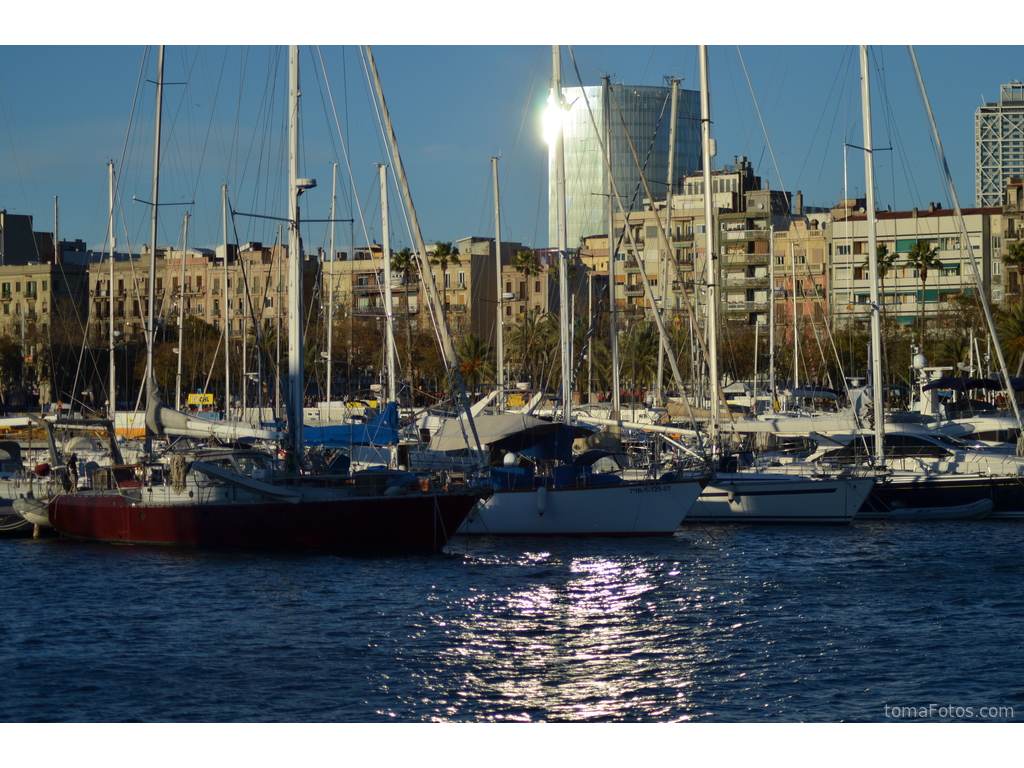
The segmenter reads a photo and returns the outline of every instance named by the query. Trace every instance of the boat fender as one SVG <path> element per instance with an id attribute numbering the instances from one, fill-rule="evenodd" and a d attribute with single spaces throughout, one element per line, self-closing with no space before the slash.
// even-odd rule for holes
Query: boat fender
<path id="1" fill-rule="evenodd" d="M 546 486 L 542 486 L 537 489 L 537 500 L 536 498 L 537 511 L 540 516 L 543 516 L 546 510 L 547 502 L 547 494 L 548 490 Z"/>
<path id="2" fill-rule="evenodd" d="M 736 503 L 736 494 L 735 487 L 731 487 L 728 491 L 727 495 L 730 503 Z"/>

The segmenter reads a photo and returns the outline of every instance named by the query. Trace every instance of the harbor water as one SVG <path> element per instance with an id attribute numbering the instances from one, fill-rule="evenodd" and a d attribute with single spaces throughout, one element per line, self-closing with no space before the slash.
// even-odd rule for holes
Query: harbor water
<path id="1" fill-rule="evenodd" d="M 88 544 L 52 539 L 0 540 L 0 654 L 4 671 L 0 715 L 3 722 L 666 722 L 1013 721 L 1024 716 L 1024 524 L 983 522 L 947 523 L 857 523 L 848 527 L 684 527 L 674 537 L 631 539 L 455 539 L 451 554 L 417 557 L 352 557 L 312 552 L 220 552 Z"/>

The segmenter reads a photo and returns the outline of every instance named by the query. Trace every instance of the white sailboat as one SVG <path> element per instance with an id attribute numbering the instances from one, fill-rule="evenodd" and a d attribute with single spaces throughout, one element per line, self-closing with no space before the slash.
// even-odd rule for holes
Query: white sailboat
<path id="1" fill-rule="evenodd" d="M 569 342 L 568 275 L 565 267 L 568 255 L 565 219 L 565 193 L 561 122 L 555 121 L 558 126 L 550 155 L 556 175 L 558 208 L 557 213 L 561 300 L 562 364 L 562 424 L 552 423 L 521 414 L 506 414 L 478 419 L 480 439 L 493 450 L 508 446 L 503 467 L 492 468 L 493 496 L 477 504 L 459 533 L 478 535 L 591 536 L 670 535 L 675 532 L 707 481 L 702 472 L 689 474 L 681 472 L 648 482 L 625 480 L 615 472 L 595 472 L 592 463 L 573 462 L 563 441 L 560 452 L 557 445 L 559 439 L 572 442 L 571 352 Z M 542 474 L 530 458 L 540 450 L 525 441 L 543 430 L 550 434 L 552 452 L 541 455 L 556 461 L 550 474 Z M 552 46 L 551 109 L 562 110 L 560 46 Z M 518 450 L 510 447 L 520 440 Z"/>
<path id="2" fill-rule="evenodd" d="M 867 498 L 875 482 L 874 477 L 853 477 L 847 472 L 840 476 L 786 475 L 764 471 L 732 471 L 718 452 L 720 461 L 714 477 L 702 493 L 686 518 L 686 522 L 850 524 Z M 712 445 L 718 444 L 721 432 L 717 424 L 720 400 L 715 337 L 718 311 L 716 286 L 718 282 L 716 230 L 711 181 L 710 103 L 706 46 L 700 46 L 702 147 L 704 182 L 704 205 L 707 263 L 708 336 L 711 400 L 710 432 Z"/>

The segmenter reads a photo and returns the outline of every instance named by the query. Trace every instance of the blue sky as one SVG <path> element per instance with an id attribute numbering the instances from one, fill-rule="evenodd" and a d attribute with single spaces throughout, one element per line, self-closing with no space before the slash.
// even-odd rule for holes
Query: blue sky
<path id="1" fill-rule="evenodd" d="M 490 158 L 499 154 L 503 239 L 547 246 L 545 148 L 540 137 L 539 115 L 549 86 L 550 46 L 537 45 L 375 45 L 374 51 L 426 241 L 451 240 L 470 235 L 494 236 Z M 151 199 L 155 50 L 139 45 L 0 45 L 0 208 L 34 215 L 37 229 L 53 230 L 53 197 L 59 197 L 60 235 L 98 246 L 104 240 L 107 214 L 107 160 L 114 159 L 120 175 L 119 248 L 149 241 L 149 208 L 131 198 Z M 182 214 L 191 212 L 189 244 L 209 247 L 221 241 L 220 186 L 226 183 L 236 211 L 282 217 L 283 110 L 286 52 L 273 46 L 212 45 L 167 46 L 161 203 L 160 232 L 160 244 L 180 243 Z M 831 205 L 844 195 L 844 142 L 862 144 L 856 46 L 712 45 L 709 52 L 717 168 L 744 154 L 771 187 L 802 191 L 807 205 Z M 375 163 L 385 162 L 358 46 L 303 48 L 303 175 L 317 178 L 320 186 L 304 195 L 304 217 L 326 219 L 330 208 L 332 163 L 339 162 L 339 218 L 359 218 L 351 190 L 354 183 L 370 240 L 381 240 Z M 938 202 L 949 205 L 906 47 L 872 47 L 875 142 L 876 166 L 879 206 L 898 209 Z M 973 118 L 981 102 L 997 100 L 999 84 L 1024 77 L 1024 48 L 993 46 L 917 46 L 917 52 L 962 206 L 974 206 Z M 564 84 L 596 84 L 604 73 L 625 84 L 661 84 L 666 74 L 684 77 L 684 87 L 698 88 L 697 46 L 586 45 L 563 49 Z M 277 222 L 238 216 L 233 225 L 239 240 L 274 241 Z M 848 195 L 863 195 L 863 156 L 849 149 L 846 179 Z M 392 246 L 409 244 L 392 191 Z M 327 244 L 327 225 L 317 223 L 305 231 L 307 249 Z M 350 180 L 334 119 L 336 112 L 353 167 Z M 351 237 L 347 223 L 337 228 L 338 247 L 345 250 Z"/>

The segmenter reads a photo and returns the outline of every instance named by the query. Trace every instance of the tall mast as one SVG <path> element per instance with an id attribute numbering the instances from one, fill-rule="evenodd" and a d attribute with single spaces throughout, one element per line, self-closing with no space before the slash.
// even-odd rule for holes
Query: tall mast
<path id="1" fill-rule="evenodd" d="M 674 168 L 676 133 L 676 118 L 678 106 L 678 80 L 670 78 L 671 96 L 667 187 L 666 198 L 666 228 L 671 236 L 671 222 L 672 200 L 674 188 Z M 664 315 L 667 309 L 670 295 L 669 284 L 668 259 L 674 258 L 671 245 L 671 239 L 666 244 L 665 259 L 659 263 L 659 277 L 661 301 L 660 310 L 656 306 L 655 311 L 659 311 Z M 665 401 L 663 390 L 665 345 L 663 341 L 659 344 L 656 393 L 658 406 L 664 405 Z"/>
<path id="2" fill-rule="evenodd" d="M 870 276 L 870 308 L 872 384 L 875 434 L 875 457 L 879 466 L 884 466 L 884 406 L 881 355 L 881 333 L 876 218 L 874 190 L 873 143 L 871 116 L 870 89 L 867 46 L 860 46 L 860 62 L 864 149 L 865 155 L 865 175 L 868 242 L 868 260 Z"/>
<path id="3" fill-rule="evenodd" d="M 775 282 L 774 269 L 775 265 L 774 236 L 774 225 L 769 228 L 770 233 L 769 248 L 769 375 L 769 392 L 774 410 L 776 384 L 775 375 Z"/>
<path id="4" fill-rule="evenodd" d="M 466 393 L 453 341 L 442 311 L 440 300 L 427 260 L 427 253 L 398 146 L 397 138 L 391 123 L 390 114 L 385 101 L 382 86 L 370 46 L 365 46 L 367 66 L 373 79 L 388 142 L 393 159 L 394 171 L 405 201 L 410 225 L 415 241 L 422 282 L 428 298 L 428 304 L 451 380 L 462 402 L 473 437 L 473 443 L 478 451 L 482 451 Z"/>
<path id="5" fill-rule="evenodd" d="M 109 402 L 107 412 L 107 417 L 116 428 L 115 418 L 116 412 L 116 387 L 115 352 L 116 339 L 113 308 L 114 255 L 115 249 L 114 220 L 115 188 L 114 164 L 111 160 L 108 164 L 108 186 L 109 208 L 108 228 L 109 248 L 109 271 L 107 297 L 108 314 L 109 356 Z"/>
<path id="6" fill-rule="evenodd" d="M 790 245 L 791 265 L 792 292 L 793 312 L 793 379 L 794 401 L 796 398 L 795 391 L 799 385 L 799 321 L 799 317 L 797 305 L 797 276 L 795 247 Z"/>
<path id="7" fill-rule="evenodd" d="M 614 205 L 612 197 L 614 193 L 611 175 L 612 171 L 610 163 L 605 166 L 604 182 L 607 206 L 608 256 L 609 330 L 611 353 L 612 377 L 612 408 L 616 419 L 621 409 L 621 394 L 617 319 L 616 284 L 616 240 L 614 234 Z M 610 77 L 604 75 L 602 79 L 604 112 L 604 125 L 607 151 L 610 157 L 612 133 Z"/>
<path id="8" fill-rule="evenodd" d="M 709 370 L 710 417 L 709 428 L 713 447 L 717 440 L 719 399 L 717 336 L 718 294 L 717 285 L 718 261 L 711 177 L 711 159 L 714 153 L 710 133 L 710 103 L 707 46 L 699 46 L 701 101 L 702 162 L 703 168 L 706 266 L 707 294 L 707 339 Z"/>
<path id="9" fill-rule="evenodd" d="M 159 173 L 161 142 L 162 101 L 165 46 L 159 46 L 157 73 L 157 81 L 153 170 L 151 223 L 151 247 L 148 277 L 148 310 L 146 320 L 146 344 L 147 348 L 146 369 L 147 402 L 154 400 L 157 396 L 153 357 L 154 337 L 155 284 L 159 194 Z M 145 437 L 145 454 L 150 455 L 152 448 L 152 429 L 147 418 Z"/>
<path id="10" fill-rule="evenodd" d="M 552 82 L 549 109 L 558 110 L 555 126 L 554 144 L 551 157 L 555 173 L 556 191 L 556 208 L 559 291 L 563 419 L 566 424 L 570 424 L 572 415 L 572 353 L 571 320 L 569 306 L 567 222 L 564 159 L 564 139 L 562 127 L 563 102 L 561 88 L 561 69 L 560 46 L 552 46 Z"/>
<path id="11" fill-rule="evenodd" d="M 178 327 L 178 340 L 176 382 L 175 410 L 181 411 L 181 392 L 183 365 L 184 343 L 183 331 L 184 319 L 184 297 L 183 293 L 179 298 Z M 185 272 L 185 264 L 187 256 L 188 226 L 190 216 L 187 212 L 184 217 L 184 223 L 183 248 L 181 258 L 181 283 L 180 288 L 183 292 Z"/>
<path id="12" fill-rule="evenodd" d="M 396 373 L 396 350 L 394 334 L 394 323 L 393 300 L 391 277 L 387 182 L 387 165 L 379 164 L 382 228 L 382 255 L 384 278 L 385 330 L 386 348 L 385 367 L 387 383 L 388 402 L 397 402 Z"/>
<path id="13" fill-rule="evenodd" d="M 225 419 L 230 418 L 230 323 L 231 297 L 228 287 L 229 278 L 228 261 L 227 195 L 227 184 L 222 186 L 222 228 L 224 248 L 223 277 L 224 286 L 223 301 L 224 340 L 225 362 Z"/>
<path id="14" fill-rule="evenodd" d="M 501 240 L 498 175 L 498 157 L 491 157 L 494 199 L 495 233 L 496 307 L 497 307 L 495 327 L 496 338 L 497 380 L 497 387 L 499 391 L 498 402 L 501 408 L 502 394 L 505 388 L 503 326 L 504 311 L 502 298 L 503 294 Z"/>
<path id="15" fill-rule="evenodd" d="M 992 343 L 998 336 L 990 305 L 986 298 L 983 281 L 973 251 L 969 246 L 970 242 L 969 235 L 945 156 L 930 102 L 913 46 L 909 46 L 909 52 L 924 102 L 942 165 L 945 178 L 961 233 L 961 251 L 966 250 L 980 298 L 989 333 L 988 340 L 989 349 L 994 350 L 1004 383 L 1007 387 L 1008 400 L 1012 408 L 1019 428 L 1022 424 L 1021 412 L 1015 396 L 1009 386 L 1009 373 L 1001 345 Z M 992 369 L 987 366 L 986 375 Z M 1018 445 L 1018 455 L 1022 448 Z"/>
<path id="16" fill-rule="evenodd" d="M 288 160 L 289 181 L 288 246 L 287 250 L 288 270 L 288 372 L 287 412 L 289 444 L 288 458 L 290 471 L 300 468 L 303 446 L 303 406 L 304 394 L 302 316 L 302 258 L 299 224 L 299 196 L 306 187 L 305 180 L 303 187 L 299 186 L 298 169 L 299 73 L 298 46 L 289 46 L 289 127 Z"/>
<path id="17" fill-rule="evenodd" d="M 334 277 L 336 254 L 337 254 L 335 237 L 336 231 L 336 215 L 337 193 L 336 195 L 338 163 L 332 163 L 332 192 L 330 217 L 331 221 L 330 235 L 329 276 L 329 285 L 326 298 L 327 304 L 327 336 L 326 343 L 327 351 L 325 388 L 327 405 L 328 420 L 332 419 L 332 401 L 331 396 L 333 345 L 333 314 L 335 281 Z"/>

